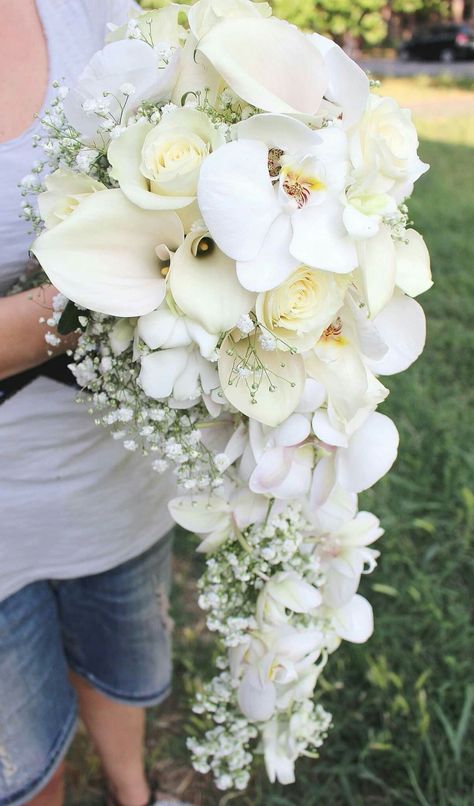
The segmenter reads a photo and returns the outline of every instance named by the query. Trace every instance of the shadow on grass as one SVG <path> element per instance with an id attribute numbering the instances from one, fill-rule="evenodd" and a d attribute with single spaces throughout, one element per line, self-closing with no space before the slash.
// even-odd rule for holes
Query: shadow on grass
<path id="1" fill-rule="evenodd" d="M 147 763 L 163 789 L 201 805 L 226 804 L 277 806 L 296 804 L 303 806 L 386 806 L 390 804 L 432 806 L 469 806 L 474 802 L 472 653 L 474 632 L 468 609 L 473 598 L 474 452 L 474 421 L 471 413 L 474 395 L 474 251 L 472 231 L 474 216 L 473 149 L 424 141 L 421 156 L 433 166 L 431 172 L 421 180 L 410 208 L 417 228 L 425 235 L 433 257 L 435 288 L 422 300 L 429 322 L 427 351 L 406 374 L 388 380 L 392 393 L 383 410 L 395 419 L 401 434 L 400 459 L 391 474 L 363 497 L 361 505 L 379 514 L 386 529 L 380 565 L 374 575 L 364 580 L 363 590 L 375 606 L 376 632 L 366 647 L 344 645 L 330 661 L 319 694 L 335 723 L 318 761 L 300 761 L 297 784 L 289 788 L 269 785 L 261 768 L 246 795 L 222 796 L 208 780 L 191 772 L 184 743 L 184 724 L 189 718 L 187 700 L 192 688 L 210 669 L 211 650 L 195 600 L 194 581 L 199 569 L 193 555 L 193 538 L 180 534 L 176 549 L 175 615 L 177 623 L 175 696 L 170 704 L 150 714 Z M 90 806 L 100 803 L 99 767 L 84 736 L 79 735 L 69 757 L 70 805 Z"/>

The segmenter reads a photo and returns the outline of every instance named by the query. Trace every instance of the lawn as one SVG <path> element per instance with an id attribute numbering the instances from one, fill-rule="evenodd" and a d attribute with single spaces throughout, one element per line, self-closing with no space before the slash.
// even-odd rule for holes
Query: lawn
<path id="1" fill-rule="evenodd" d="M 434 88 L 417 80 L 389 80 L 383 88 L 414 109 L 422 136 L 421 155 L 433 168 L 421 181 L 410 207 L 417 228 L 424 234 L 432 252 L 435 286 L 423 301 L 429 322 L 428 346 L 421 360 L 405 374 L 388 381 L 392 394 L 382 409 L 396 420 L 401 434 L 400 457 L 392 473 L 363 498 L 362 504 L 380 516 L 386 529 L 379 568 L 362 586 L 375 607 L 376 629 L 373 638 L 363 648 L 345 644 L 330 661 L 320 688 L 323 703 L 334 714 L 334 725 L 318 761 L 301 761 L 295 787 L 270 787 L 259 769 L 247 795 L 221 795 L 208 780 L 192 773 L 183 743 L 187 696 L 206 668 L 209 651 L 202 620 L 193 603 L 193 580 L 199 571 L 192 556 L 192 538 L 181 534 L 177 540 L 175 597 L 176 639 L 176 682 L 174 699 L 163 709 L 151 712 L 147 760 L 162 789 L 201 805 L 276 806 L 299 804 L 306 806 L 402 806 L 470 806 L 474 803 L 473 666 L 474 629 L 469 612 L 473 594 L 474 548 L 474 418 L 470 416 L 474 397 L 474 248 L 473 243 L 474 197 L 474 94 L 457 88 Z M 70 806 L 94 806 L 101 803 L 98 764 L 85 736 L 79 734 L 69 759 Z"/>

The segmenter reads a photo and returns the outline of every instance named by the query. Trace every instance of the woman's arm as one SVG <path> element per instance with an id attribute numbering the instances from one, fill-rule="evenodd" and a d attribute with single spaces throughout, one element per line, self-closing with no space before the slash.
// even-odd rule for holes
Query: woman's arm
<path id="1" fill-rule="evenodd" d="M 0 380 L 14 375 L 41 364 L 49 359 L 48 351 L 52 351 L 56 355 L 64 352 L 75 343 L 73 338 L 62 339 L 60 344 L 56 347 L 50 347 L 45 340 L 46 331 L 52 329 L 46 327 L 44 323 L 40 323 L 40 318 L 48 319 L 52 310 L 52 300 L 58 292 L 53 286 L 46 285 L 8 297 L 0 298 Z"/>

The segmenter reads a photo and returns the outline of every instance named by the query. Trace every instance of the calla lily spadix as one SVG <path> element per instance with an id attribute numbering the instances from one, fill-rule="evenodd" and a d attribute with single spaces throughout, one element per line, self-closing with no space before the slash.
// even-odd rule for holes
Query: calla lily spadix
<path id="1" fill-rule="evenodd" d="M 120 190 L 104 190 L 92 194 L 84 199 L 66 219 L 52 229 L 44 232 L 36 239 L 31 250 L 53 284 L 67 297 L 85 308 L 119 317 L 133 317 L 149 313 L 160 305 L 166 295 L 166 284 L 161 273 L 156 248 L 163 244 L 175 251 L 183 239 L 183 230 L 181 222 L 174 212 L 145 211 L 130 203 Z"/>
<path id="2" fill-rule="evenodd" d="M 327 85 L 327 75 L 323 59 L 318 51 L 299 30 L 281 19 L 256 17 L 227 19 L 214 26 L 198 43 L 198 53 L 202 53 L 235 93 L 246 102 L 267 112 L 316 114 L 323 98 Z"/>

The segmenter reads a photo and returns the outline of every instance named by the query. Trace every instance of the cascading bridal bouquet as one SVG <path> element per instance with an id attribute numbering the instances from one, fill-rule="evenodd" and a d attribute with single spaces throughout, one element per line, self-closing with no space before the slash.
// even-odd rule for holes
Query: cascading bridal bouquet
<path id="1" fill-rule="evenodd" d="M 142 14 L 110 33 L 108 45 L 95 55 L 72 90 L 58 86 L 58 99 L 45 117 L 44 149 L 50 172 L 41 187 L 42 162 L 25 181 L 25 192 L 38 192 L 39 216 L 26 198 L 24 214 L 42 230 L 31 249 L 52 282 L 70 302 L 53 316 L 61 331 L 81 329 L 72 369 L 96 418 L 130 449 L 150 454 L 157 473 L 175 473 L 180 493 L 169 505 L 175 522 L 200 536 L 199 550 L 208 557 L 198 599 L 221 646 L 216 675 L 197 695 L 193 710 L 208 717 L 206 734 L 188 740 L 196 770 L 213 773 L 220 789 L 247 786 L 254 752 L 263 752 L 269 779 L 291 784 L 298 756 L 317 754 L 332 720 L 314 696 L 319 674 L 341 641 L 365 642 L 374 628 L 370 604 L 357 593 L 361 575 L 373 571 L 379 554 L 371 545 L 383 534 L 376 516 L 357 510 L 357 496 L 388 472 L 397 454 L 398 434 L 391 420 L 375 410 L 389 393 L 378 377 L 403 371 L 421 354 L 425 340 L 425 315 L 414 297 L 431 287 L 429 257 L 421 235 L 409 227 L 405 201 L 427 167 L 417 156 L 418 139 L 409 113 L 391 99 L 373 93 L 366 75 L 330 39 L 307 34 L 271 15 L 270 5 L 246 0 L 201 0 L 191 7 L 175 6 Z"/>

